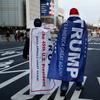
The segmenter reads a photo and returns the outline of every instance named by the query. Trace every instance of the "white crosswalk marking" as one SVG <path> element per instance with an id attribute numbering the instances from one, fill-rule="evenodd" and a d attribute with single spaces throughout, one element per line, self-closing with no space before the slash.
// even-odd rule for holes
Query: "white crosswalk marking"
<path id="1" fill-rule="evenodd" d="M 88 48 L 89 51 L 100 51 L 100 48 Z"/>
<path id="2" fill-rule="evenodd" d="M 91 43 L 88 44 L 93 44 L 100 45 L 100 43 L 93 42 Z"/>
<path id="3" fill-rule="evenodd" d="M 22 53 L 18 53 L 20 54 L 17 54 L 5 57 L 1 58 L 0 57 L 0 61 L 3 60 L 10 58 L 15 57 L 22 55 Z"/>
<path id="4" fill-rule="evenodd" d="M 79 99 L 79 94 L 80 96 L 81 91 L 77 91 L 75 90 L 71 98 L 71 100 L 93 100 L 91 99 Z M 60 86 L 57 92 L 54 100 L 64 100 L 65 97 L 61 97 L 60 94 Z M 39 100 L 46 100 L 53 94 L 48 94 L 50 95 L 45 95 Z M 68 91 L 69 91 L 74 83 L 72 82 L 70 82 Z M 86 78 L 85 76 L 84 79 L 83 86 L 85 84 Z M 68 92 L 67 91 L 67 93 L 68 93 Z"/>
<path id="5" fill-rule="evenodd" d="M 5 52 L 0 55 L 3 56 L 14 54 L 17 52 L 13 51 L 5 51 Z"/>
<path id="6" fill-rule="evenodd" d="M 91 99 L 79 99 L 79 94 L 80 96 L 81 91 L 76 91 L 76 89 L 71 99 L 72 100 L 93 100 Z"/>
<path id="7" fill-rule="evenodd" d="M 48 100 L 48 98 L 52 95 L 50 94 L 46 94 L 48 95 L 44 95 L 40 100 Z"/>
<path id="8" fill-rule="evenodd" d="M 23 67 L 21 71 L 21 69 L 17 70 L 13 70 L 12 68 L 16 68 L 15 69 L 20 66 L 25 65 L 23 64 L 27 65 L 26 63 L 30 62 L 28 61 L 22 62 L 18 64 L 17 64 L 18 62 L 16 58 L 16 63 L 15 61 L 13 66 L 10 66 L 7 68 L 3 67 L 4 62 L 12 60 L 13 57 L 17 57 L 18 56 L 20 60 L 20 55 L 21 57 L 22 53 L 23 46 L 21 47 L 11 48 L 2 50 L 0 50 L 0 57 L 3 57 L 1 58 L 0 59 L 0 70 L 1 68 L 0 74 L 2 78 L 2 75 L 4 75 L 11 73 L 15 73 L 22 72 L 18 75 L 14 76 L 13 77 L 9 75 L 9 78 L 11 78 L 5 81 L 0 84 L 0 88 L 1 90 L 5 90 L 6 89 L 7 91 L 8 85 L 13 85 L 10 83 L 13 83 L 14 81 L 14 83 L 23 77 L 23 78 L 27 75 L 29 74 L 29 69 L 24 69 Z M 13 91 L 14 93 L 13 95 L 11 94 L 8 96 L 11 97 L 11 100 L 28 100 L 28 99 L 32 100 L 32 98 L 35 99 L 34 95 L 30 95 L 25 93 L 29 90 L 29 85 L 28 85 L 24 87 L 18 87 L 21 89 L 17 92 Z M 87 97 L 88 99 L 79 98 L 81 94 L 81 92 L 82 92 L 82 95 L 84 91 L 79 91 L 73 90 L 76 89 L 72 86 L 74 86 L 72 81 L 71 83 L 70 81 L 68 92 L 67 91 L 66 96 L 66 100 L 67 98 L 67 93 L 68 93 L 68 96 L 70 96 L 70 100 L 93 100 L 95 99 L 90 99 Z M 90 51 L 94 51 L 92 52 L 96 51 L 99 52 L 100 50 L 99 46 L 100 44 L 100 39 L 95 38 L 91 38 L 93 39 L 89 40 L 89 46 L 88 50 Z M 40 100 L 47 100 L 51 98 L 52 94 L 56 96 L 52 99 L 55 100 L 64 100 L 65 98 L 65 97 L 61 97 L 60 94 L 60 85 L 59 88 L 57 87 L 58 89 L 56 94 L 54 94 L 54 92 L 50 94 L 46 95 L 43 95 Z M 97 80 L 99 86 L 100 84 L 100 77 L 97 77 Z M 18 53 L 17 51 L 15 56 L 15 51 L 12 50 L 16 50 L 15 49 L 20 51 Z M 70 94 L 73 96 L 71 97 L 69 92 L 71 92 L 74 94 Z M 7 52 L 7 50 L 11 50 L 11 52 Z M 86 78 L 85 76 L 85 80 L 83 84 L 86 82 Z M 9 65 L 11 64 L 9 62 L 9 64 L 7 63 Z M 10 60 L 7 59 L 11 58 L 10 59 Z M 4 79 L 5 76 L 3 76 Z M 3 92 L 1 91 L 0 91 L 1 93 Z M 4 99 L 3 99 L 1 100 L 6 100 Z M 12 86 L 11 89 L 12 91 Z M 81 96 L 83 97 L 85 96 Z M 93 97 L 92 95 L 91 97 Z M 2 61 L 3 60 L 5 61 Z M 7 71 L 8 70 L 10 71 Z M 37 96 L 36 97 L 37 99 Z"/>
<path id="9" fill-rule="evenodd" d="M 60 86 L 57 92 L 56 96 L 54 100 L 64 100 L 65 97 L 61 97 L 60 94 Z M 70 82 L 69 87 L 67 93 L 69 91 L 73 84 L 73 82 Z"/>
<path id="10" fill-rule="evenodd" d="M 3 71 L 5 71 L 16 67 L 20 66 L 29 62 L 30 61 L 25 61 L 27 62 L 23 62 L 18 64 L 5 69 L 6 68 L 2 69 L 3 70 L 1 71 L 0 72 L 1 74 L 2 72 Z"/>
<path id="11" fill-rule="evenodd" d="M 4 52 L 6 50 L 14 50 L 12 49 L 16 50 L 23 49 L 23 46 L 19 46 L 21 47 L 17 47 L 5 49 L 1 49 L 0 52 Z"/>
<path id="12" fill-rule="evenodd" d="M 10 66 L 14 61 L 15 60 L 11 60 L 4 62 L 0 62 L 0 67 L 2 67 L 6 68 Z"/>
<path id="13" fill-rule="evenodd" d="M 0 89 L 6 86 L 19 79 L 28 74 L 29 74 L 29 71 L 26 71 L 22 73 L 6 81 L 0 84 Z"/>
<path id="14" fill-rule="evenodd" d="M 24 100 L 31 99 L 35 96 L 29 95 L 25 95 L 23 94 L 29 90 L 29 85 L 28 85 L 21 90 L 11 97 L 11 100 Z"/>
<path id="15" fill-rule="evenodd" d="M 100 77 L 97 77 L 97 79 L 100 85 Z"/>
<path id="16" fill-rule="evenodd" d="M 60 94 L 60 86 L 59 88 L 56 95 L 54 100 L 63 100 L 64 98 L 65 97 L 61 97 Z"/>
<path id="17" fill-rule="evenodd" d="M 28 69 L 24 69 L 26 70 L 16 70 L 12 71 L 0 72 L 0 74 L 4 74 L 11 73 L 22 72 L 28 71 Z"/>
<path id="18" fill-rule="evenodd" d="M 79 98 L 81 91 L 82 90 L 78 91 L 75 90 L 71 98 L 71 100 L 93 100 L 91 99 L 79 99 Z M 86 78 L 85 76 L 84 79 L 83 86 L 85 84 Z"/>
<path id="19" fill-rule="evenodd" d="M 56 85 L 54 86 L 56 86 L 55 89 L 53 89 L 52 93 L 48 94 L 49 95 L 45 95 L 39 100 L 47 100 L 57 88 L 61 85 L 61 81 L 57 80 L 54 80 Z"/>

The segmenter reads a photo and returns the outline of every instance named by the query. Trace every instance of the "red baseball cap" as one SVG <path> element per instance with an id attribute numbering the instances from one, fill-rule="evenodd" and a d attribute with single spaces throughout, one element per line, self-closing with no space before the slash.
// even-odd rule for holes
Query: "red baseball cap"
<path id="1" fill-rule="evenodd" d="M 69 15 L 79 15 L 79 13 L 77 9 L 75 8 L 71 8 L 70 11 Z"/>

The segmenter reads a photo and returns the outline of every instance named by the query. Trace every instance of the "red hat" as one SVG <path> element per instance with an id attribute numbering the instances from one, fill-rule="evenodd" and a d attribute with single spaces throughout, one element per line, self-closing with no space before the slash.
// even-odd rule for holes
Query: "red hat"
<path id="1" fill-rule="evenodd" d="M 77 9 L 76 8 L 72 8 L 71 10 L 70 8 L 70 13 L 68 14 L 73 15 L 79 15 L 79 13 Z"/>

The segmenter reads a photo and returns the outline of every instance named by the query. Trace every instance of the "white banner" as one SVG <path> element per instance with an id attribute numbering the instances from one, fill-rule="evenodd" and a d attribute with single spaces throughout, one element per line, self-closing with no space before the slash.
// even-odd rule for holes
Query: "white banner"
<path id="1" fill-rule="evenodd" d="M 36 28 L 32 30 L 31 29 L 30 36 L 30 49 L 29 58 L 30 62 L 29 60 L 30 64 L 29 63 L 30 67 L 30 93 L 31 95 L 40 94 L 46 94 L 50 93 L 55 90 L 56 87 L 57 89 L 57 83 L 59 86 L 59 82 L 58 84 L 57 81 L 52 80 L 48 80 L 47 77 L 48 70 L 48 66 L 50 62 L 51 55 L 52 53 L 53 45 L 51 40 L 50 31 L 42 28 Z"/>

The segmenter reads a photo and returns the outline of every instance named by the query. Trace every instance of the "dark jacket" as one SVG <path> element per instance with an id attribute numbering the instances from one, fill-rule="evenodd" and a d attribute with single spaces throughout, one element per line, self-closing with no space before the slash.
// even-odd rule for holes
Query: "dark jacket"
<path id="1" fill-rule="evenodd" d="M 28 59 L 29 51 L 29 37 L 26 37 L 26 39 L 23 51 L 23 57 L 24 59 Z"/>

